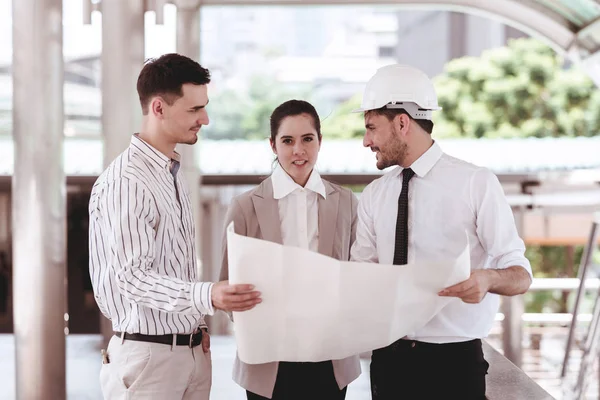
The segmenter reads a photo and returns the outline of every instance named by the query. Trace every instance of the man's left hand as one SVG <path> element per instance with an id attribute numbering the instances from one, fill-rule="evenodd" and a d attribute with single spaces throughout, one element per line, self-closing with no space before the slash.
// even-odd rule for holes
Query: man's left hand
<path id="1" fill-rule="evenodd" d="M 207 330 L 206 329 L 202 329 L 203 333 L 202 338 L 202 348 L 204 352 L 204 353 L 208 353 L 208 352 L 210 349 L 210 335 L 209 335 Z"/>
<path id="2" fill-rule="evenodd" d="M 467 303 L 476 304 L 481 302 L 490 289 L 491 281 L 490 273 L 494 271 L 484 270 L 474 270 L 467 280 L 447 288 L 439 292 L 437 295 L 449 297 L 456 297 L 461 298 L 463 302 Z"/>

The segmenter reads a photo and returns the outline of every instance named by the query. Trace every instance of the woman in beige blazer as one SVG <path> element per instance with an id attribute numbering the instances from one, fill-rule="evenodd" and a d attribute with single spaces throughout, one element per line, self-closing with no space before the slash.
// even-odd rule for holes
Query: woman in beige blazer
<path id="1" fill-rule="evenodd" d="M 273 112 L 270 119 L 271 134 L 270 143 L 277 158 L 273 173 L 256 188 L 233 199 L 226 220 L 226 226 L 233 221 L 235 233 L 287 245 L 305 248 L 341 260 L 348 260 L 351 246 L 355 238 L 357 199 L 350 190 L 322 179 L 314 168 L 321 143 L 320 119 L 314 107 L 305 101 L 290 100 L 277 107 Z M 347 385 L 359 376 L 361 371 L 358 355 L 346 359 L 312 363 L 308 362 L 277 362 L 255 365 L 245 364 L 236 357 L 232 379 L 246 390 L 248 400 L 264 399 L 285 400 L 345 399 Z M 228 280 L 228 267 L 226 241 L 226 236 L 223 240 L 223 251 L 221 279 Z"/>

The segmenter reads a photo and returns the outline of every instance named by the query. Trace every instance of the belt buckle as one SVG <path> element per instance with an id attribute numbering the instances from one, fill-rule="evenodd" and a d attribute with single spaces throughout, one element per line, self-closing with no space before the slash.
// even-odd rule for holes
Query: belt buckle
<path id="1" fill-rule="evenodd" d="M 191 334 L 190 333 L 189 346 L 191 348 L 193 348 L 201 344 L 202 342 L 202 338 L 203 334 L 202 330 L 198 330 L 198 331 Z"/>

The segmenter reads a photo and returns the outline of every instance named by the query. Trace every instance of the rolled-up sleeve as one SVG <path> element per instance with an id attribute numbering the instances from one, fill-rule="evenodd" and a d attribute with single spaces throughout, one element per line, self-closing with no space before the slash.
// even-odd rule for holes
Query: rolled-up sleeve
<path id="1" fill-rule="evenodd" d="M 476 214 L 476 232 L 481 243 L 491 260 L 489 267 L 495 269 L 504 269 L 514 266 L 522 266 L 532 278 L 532 272 L 530 262 L 525 256 L 525 245 L 517 230 L 513 213 L 498 179 L 491 171 L 481 168 L 474 173 L 471 183 L 471 196 L 472 206 Z"/>

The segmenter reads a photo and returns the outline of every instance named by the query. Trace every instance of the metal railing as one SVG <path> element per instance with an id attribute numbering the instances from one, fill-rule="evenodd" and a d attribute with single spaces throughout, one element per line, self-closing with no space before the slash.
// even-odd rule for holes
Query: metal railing
<path id="1" fill-rule="evenodd" d="M 505 347 L 504 352 L 513 363 L 520 367 L 522 350 L 520 340 L 511 340 L 515 337 L 521 338 L 523 323 L 568 326 L 568 334 L 560 377 L 567 388 L 567 372 L 576 329 L 579 323 L 585 323 L 587 331 L 585 337 L 581 362 L 577 376 L 577 383 L 572 387 L 568 388 L 569 398 L 582 399 L 585 393 L 590 375 L 588 371 L 598 356 L 598 348 L 600 344 L 600 278 L 588 278 L 594 253 L 598 246 L 598 238 L 600 234 L 600 213 L 595 213 L 587 242 L 582 257 L 577 278 L 534 278 L 529 291 L 541 291 L 550 290 L 577 291 L 572 313 L 524 313 L 524 296 L 503 297 L 502 312 L 497 314 L 496 321 L 503 321 L 503 342 Z M 580 314 L 580 308 L 583 297 L 587 291 L 593 291 L 597 293 L 592 314 Z"/>
<path id="2" fill-rule="evenodd" d="M 598 346 L 600 339 L 600 292 L 598 292 L 594 304 L 592 318 L 589 324 L 582 355 L 581 362 L 576 383 L 570 392 L 573 399 L 582 399 L 585 395 L 590 375 L 588 371 L 592 366 L 593 362 L 598 358 Z M 579 270 L 578 277 L 581 281 L 578 289 L 570 326 L 569 333 L 566 345 L 561 376 L 564 380 L 567 371 L 570 352 L 572 344 L 574 333 L 578 320 L 579 307 L 584 293 L 587 289 L 586 285 L 587 281 L 586 277 L 588 273 L 588 269 L 592 262 L 594 252 L 597 248 L 597 242 L 600 231 L 599 227 L 600 223 L 600 213 L 595 213 L 588 241 L 584 250 Z"/>

